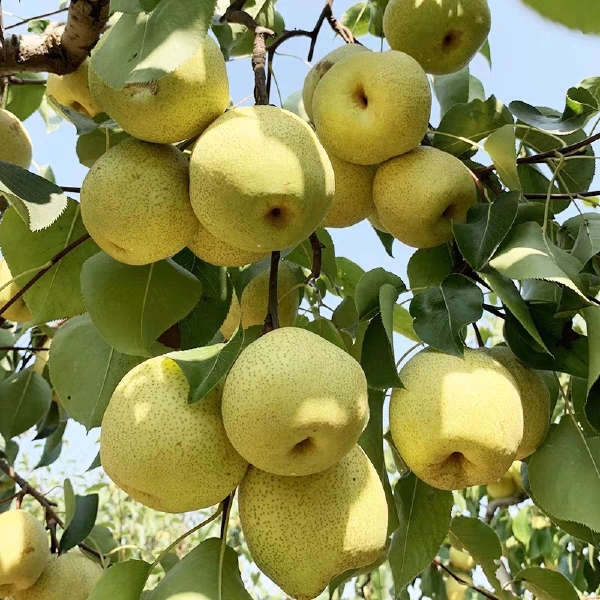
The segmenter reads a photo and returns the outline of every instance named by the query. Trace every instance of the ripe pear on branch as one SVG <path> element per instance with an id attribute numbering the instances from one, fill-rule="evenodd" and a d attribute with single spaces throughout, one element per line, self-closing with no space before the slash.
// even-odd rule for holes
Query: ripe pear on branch
<path id="1" fill-rule="evenodd" d="M 12 113 L 7 110 L 0 108 L 0 139 L 2 142 L 0 145 L 0 161 L 10 162 L 26 169 L 30 166 L 32 158 L 32 141 L 27 131 L 20 120 Z"/>
<path id="2" fill-rule="evenodd" d="M 4 258 L 0 260 L 0 289 L 0 306 L 4 306 L 19 292 L 19 288 L 16 282 L 7 283 L 14 279 Z M 7 309 L 0 315 L 4 318 L 14 322 L 26 322 L 34 320 L 32 315 L 22 295 Z"/>

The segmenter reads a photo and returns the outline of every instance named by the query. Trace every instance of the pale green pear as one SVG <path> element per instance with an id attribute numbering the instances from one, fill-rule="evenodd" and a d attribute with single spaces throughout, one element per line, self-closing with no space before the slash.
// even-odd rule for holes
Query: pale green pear
<path id="1" fill-rule="evenodd" d="M 48 75 L 46 91 L 47 95 L 52 97 L 60 104 L 85 115 L 92 118 L 103 112 L 102 106 L 91 94 L 88 81 L 89 59 L 86 59 L 75 72 L 61 76 L 52 73 Z"/>
<path id="2" fill-rule="evenodd" d="M 5 259 L 1 258 L 0 263 L 0 307 L 6 305 L 19 291 L 19 287 L 16 282 L 9 283 L 13 278 Z M 1 316 L 6 319 L 15 322 L 25 322 L 32 321 L 33 317 L 22 295 L 8 309 L 4 311 Z"/>
<path id="3" fill-rule="evenodd" d="M 226 436 L 221 415 L 221 391 L 218 386 L 200 401 L 193 404 L 188 402 L 190 388 L 188 381 L 178 365 L 170 358 L 160 356 L 148 360 L 135 367 L 121 381 L 112 396 L 102 422 L 100 453 L 102 465 L 110 478 L 135 500 L 156 510 L 173 513 L 181 513 L 211 506 L 223 500 L 237 485 L 247 469 L 247 463 L 234 449 Z"/>
<path id="4" fill-rule="evenodd" d="M 327 154 L 309 125 L 291 112 L 271 106 L 254 106 L 233 109 L 213 123 L 196 143 L 190 159 L 190 189 L 192 206 L 202 225 L 215 237 L 235 247 L 257 253 L 284 249 L 295 246 L 305 239 L 321 224 L 330 208 L 335 188 L 333 168 Z"/>
<path id="5" fill-rule="evenodd" d="M 368 218 L 369 221 L 372 226 L 379 231 L 385 233 L 389 233 L 385 227 L 383 225 L 375 209 Z"/>
<path id="6" fill-rule="evenodd" d="M 431 108 L 431 90 L 426 74 L 416 61 L 405 53 L 390 51 L 382 53 L 358 52 L 344 58 L 332 66 L 316 87 L 312 102 L 313 119 L 318 136 L 328 153 L 348 162 L 364 165 L 374 165 L 410 151 L 420 144 L 427 131 Z"/>
<path id="7" fill-rule="evenodd" d="M 87 229 L 94 241 L 106 252 L 118 261 L 133 265 L 143 265 L 173 256 L 193 240 L 197 232 L 198 224 L 189 200 L 189 183 L 188 164 L 184 154 L 174 147 L 152 144 L 133 139 L 129 139 L 110 149 L 95 162 L 85 178 L 81 190 L 81 215 Z"/>
<path id="8" fill-rule="evenodd" d="M 310 600 L 317 597 L 334 577 L 344 572 L 372 564 L 385 553 L 388 513 L 386 498 L 379 476 L 362 449 L 356 445 L 339 463 L 320 473 L 302 477 L 286 477 L 267 473 L 254 467 L 250 468 L 239 489 L 239 507 L 241 526 L 252 557 L 259 568 L 291 597 L 300 600 Z"/>
<path id="9" fill-rule="evenodd" d="M 430 485 L 439 489 L 454 490 L 476 485 L 484 485 L 494 482 L 508 470 L 514 459 L 523 437 L 523 413 L 517 384 L 506 368 L 487 353 L 466 348 L 463 359 L 430 349 L 426 349 L 413 356 L 400 371 L 400 378 L 405 388 L 393 390 L 390 405 L 390 430 L 395 444 L 405 462 L 415 475 Z"/>
<path id="10" fill-rule="evenodd" d="M 486 492 L 489 500 L 493 500 L 497 499 L 506 498 L 513 496 L 518 492 L 517 486 L 513 477 L 507 473 L 494 482 L 490 483 L 486 486 Z"/>
<path id="11" fill-rule="evenodd" d="M 449 557 L 450 565 L 455 567 L 460 570 L 465 571 L 470 571 L 475 568 L 476 564 L 474 560 L 471 555 L 466 552 L 459 550 L 452 545 L 449 550 Z"/>
<path id="12" fill-rule="evenodd" d="M 242 352 L 229 373 L 224 386 L 222 407 L 224 424 L 228 436 L 236 450 L 249 462 L 260 469 L 279 475 L 300 476 L 323 471 L 340 461 L 355 444 L 365 427 L 369 417 L 367 384 L 363 370 L 356 360 L 341 349 L 318 335 L 300 328 L 288 327 L 271 331 L 251 344 Z"/>
<path id="13" fill-rule="evenodd" d="M 445 583 L 447 598 L 447 600 L 466 600 L 467 596 L 468 587 L 464 585 L 452 577 L 448 576 Z M 463 574 L 460 574 L 461 579 L 468 582 L 471 586 L 473 582 L 471 577 Z"/>
<path id="14" fill-rule="evenodd" d="M 207 35 L 194 54 L 174 71 L 155 81 L 147 83 L 131 83 L 120 89 L 113 88 L 101 78 L 95 67 L 96 56 L 92 56 L 89 72 L 89 83 L 92 94 L 109 116 L 113 119 L 129 134 L 139 139 L 156 143 L 174 143 L 200 134 L 218 117 L 225 111 L 229 102 L 229 87 L 226 68 L 220 49 L 213 39 Z M 112 34 L 114 29 L 103 36 L 103 40 Z"/>
<path id="15" fill-rule="evenodd" d="M 491 15 L 487 0 L 390 0 L 385 11 L 383 23 L 384 34 L 392 49 L 404 52 L 414 57 L 426 72 L 433 74 L 444 74 L 453 73 L 465 67 L 486 41 L 491 27 Z"/>
<path id="16" fill-rule="evenodd" d="M 10 596 L 31 587 L 39 578 L 46 566 L 50 558 L 50 552 L 48 538 L 43 523 L 27 512 L 20 510 L 11 510 L 0 514 L 0 597 Z"/>
<path id="17" fill-rule="evenodd" d="M 30 137 L 22 122 L 10 111 L 0 108 L 0 161 L 6 161 L 27 169 L 29 168 L 32 158 L 32 142 Z"/>
<path id="18" fill-rule="evenodd" d="M 282 104 L 282 108 L 291 112 L 295 114 L 300 117 L 304 121 L 309 122 L 310 119 L 305 108 L 303 99 L 302 95 L 302 91 L 297 91 L 288 96 Z"/>
<path id="19" fill-rule="evenodd" d="M 477 190 L 473 179 L 467 167 L 454 156 L 431 147 L 421 146 L 404 155 L 393 158 L 379 166 L 373 183 L 373 199 L 380 222 L 395 238 L 409 246 L 417 248 L 428 248 L 438 246 L 453 238 L 452 221 L 465 222 L 468 210 L 477 200 Z"/>

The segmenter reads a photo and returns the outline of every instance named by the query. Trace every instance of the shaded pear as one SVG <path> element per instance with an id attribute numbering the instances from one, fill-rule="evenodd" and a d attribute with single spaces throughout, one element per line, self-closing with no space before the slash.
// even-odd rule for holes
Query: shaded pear
<path id="1" fill-rule="evenodd" d="M 450 564 L 460 570 L 465 571 L 470 571 L 475 568 L 476 564 L 474 560 L 471 555 L 452 546 L 451 546 L 449 550 L 449 558 Z"/>
<path id="2" fill-rule="evenodd" d="M 33 150 L 30 136 L 23 124 L 14 114 L 7 110 L 0 108 L 0 141 L 0 161 L 10 162 L 23 168 L 28 169 L 31 163 Z"/>
<path id="3" fill-rule="evenodd" d="M 486 487 L 486 492 L 490 500 L 506 498 L 513 496 L 518 492 L 517 486 L 515 480 L 508 472 L 496 481 L 488 484 Z"/>
<path id="4" fill-rule="evenodd" d="M 88 81 L 89 59 L 86 59 L 75 72 L 61 76 L 52 73 L 48 75 L 46 91 L 47 95 L 53 97 L 59 104 L 92 118 L 103 112 L 102 106 L 91 94 Z"/>
<path id="5" fill-rule="evenodd" d="M 19 288 L 15 281 L 6 287 L 2 287 L 14 278 L 4 258 L 0 259 L 0 289 L 0 305 L 3 306 L 7 303 L 19 292 Z M 15 322 L 26 322 L 34 320 L 32 315 L 22 295 L 8 309 L 4 311 L 1 316 L 6 319 Z"/>
<path id="6" fill-rule="evenodd" d="M 447 600 L 466 600 L 467 596 L 468 587 L 462 584 L 449 575 L 446 579 L 445 583 L 447 598 Z M 460 574 L 461 579 L 468 582 L 471 586 L 473 582 L 471 577 L 463 574 Z"/>
<path id="7" fill-rule="evenodd" d="M 372 226 L 379 231 L 385 233 L 389 233 L 385 227 L 383 225 L 375 209 L 374 211 L 368 218 L 369 221 Z"/>

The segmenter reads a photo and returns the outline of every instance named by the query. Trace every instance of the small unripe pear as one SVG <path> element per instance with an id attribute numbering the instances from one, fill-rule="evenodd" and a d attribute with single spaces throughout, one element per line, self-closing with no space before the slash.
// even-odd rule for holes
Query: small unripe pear
<path id="1" fill-rule="evenodd" d="M 27 131 L 20 120 L 12 113 L 7 110 L 0 108 L 0 141 L 0 160 L 12 163 L 22 167 L 28 169 L 31 163 L 32 157 L 32 141 Z"/>
<path id="2" fill-rule="evenodd" d="M 449 558 L 450 564 L 460 570 L 465 571 L 470 571 L 475 568 L 476 564 L 474 560 L 471 555 L 452 546 L 451 545 L 449 552 Z"/>
<path id="3" fill-rule="evenodd" d="M 501 478 L 494 482 L 490 483 L 486 486 L 486 492 L 490 500 L 512 497 L 517 493 L 517 486 L 513 478 L 509 475 L 505 473 Z"/>
<path id="4" fill-rule="evenodd" d="M 4 259 L 0 259 L 0 288 L 4 288 L 0 290 L 0 306 L 3 306 L 17 294 L 19 290 L 19 286 L 14 282 L 10 283 L 7 287 L 2 287 L 14 278 L 13 277 L 7 264 Z M 22 296 L 21 295 L 2 315 L 2 317 L 13 322 L 25 322 L 32 321 L 33 317 Z"/>

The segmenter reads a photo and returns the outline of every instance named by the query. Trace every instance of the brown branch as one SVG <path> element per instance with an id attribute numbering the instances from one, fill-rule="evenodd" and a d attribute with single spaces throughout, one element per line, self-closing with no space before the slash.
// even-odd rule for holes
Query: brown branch
<path id="1" fill-rule="evenodd" d="M 70 244 L 50 259 L 48 265 L 43 268 L 34 275 L 31 280 L 26 283 L 4 306 L 0 307 L 0 314 L 2 314 L 16 302 L 21 297 L 56 264 L 69 253 L 81 244 L 91 238 L 90 235 L 87 233 L 82 236 Z"/>
<path id="2" fill-rule="evenodd" d="M 475 585 L 469 582 L 458 575 L 451 570 L 446 566 L 438 559 L 434 559 L 432 564 L 446 572 L 449 575 L 455 580 L 465 586 L 479 593 L 485 597 L 491 600 L 500 600 L 497 596 L 485 589 Z"/>
<path id="3" fill-rule="evenodd" d="M 39 20 L 65 12 L 69 9 L 66 7 L 61 9 L 55 10 L 51 12 L 36 16 L 27 18 L 20 21 L 19 22 L 6 27 L 5 30 L 13 29 L 35 20 Z"/>
<path id="4" fill-rule="evenodd" d="M 479 348 L 483 348 L 485 347 L 485 343 L 482 336 L 480 331 L 479 328 L 476 323 L 472 323 L 472 324 L 475 334 Z"/>
<path id="5" fill-rule="evenodd" d="M 81 188 L 79 187 L 63 186 L 59 186 L 64 192 L 71 193 L 79 193 L 81 192 Z"/>
<path id="6" fill-rule="evenodd" d="M 551 194 L 549 197 L 552 200 L 569 200 L 576 199 L 577 197 L 581 198 L 594 197 L 600 195 L 600 191 L 589 191 L 587 192 L 575 192 L 571 194 Z M 548 198 L 548 194 L 540 193 L 524 193 L 523 196 L 527 199 L 535 199 L 544 200 Z"/>
<path id="7" fill-rule="evenodd" d="M 21 351 L 30 352 L 49 351 L 49 348 L 41 347 L 27 347 L 7 346 L 0 346 L 0 351 Z"/>
<path id="8" fill-rule="evenodd" d="M 275 35 L 274 31 L 258 26 L 255 29 L 255 35 L 252 59 L 252 65 L 255 76 L 255 81 L 254 96 L 256 105 L 269 105 L 269 90 L 267 85 L 266 62 L 267 53 L 266 40 L 267 36 L 271 37 Z"/>
<path id="9" fill-rule="evenodd" d="M 269 280 L 268 312 L 264 324 L 262 333 L 263 335 L 275 329 L 279 328 L 278 301 L 278 273 L 280 258 L 280 251 L 274 251 L 271 255 L 271 260 Z"/>
<path id="10" fill-rule="evenodd" d="M 504 319 L 506 318 L 505 314 L 501 312 L 501 310 L 491 305 L 483 303 L 483 309 L 499 318 Z"/>
<path id="11" fill-rule="evenodd" d="M 311 245 L 313 253 L 313 257 L 312 270 L 310 274 L 307 279 L 307 284 L 317 280 L 320 276 L 322 268 L 322 250 L 326 247 L 321 243 L 315 231 L 309 238 Z"/>

